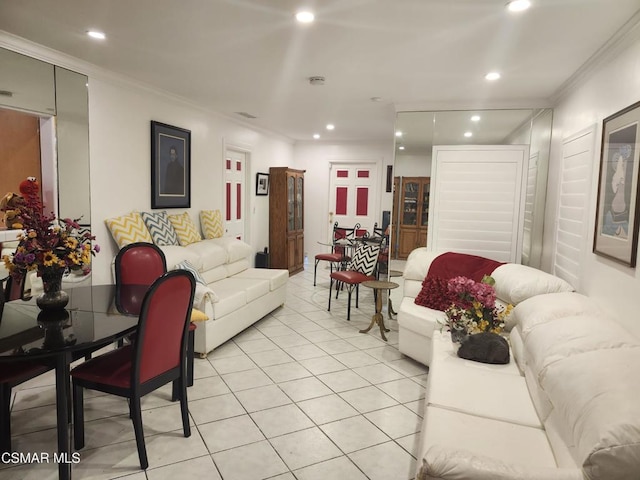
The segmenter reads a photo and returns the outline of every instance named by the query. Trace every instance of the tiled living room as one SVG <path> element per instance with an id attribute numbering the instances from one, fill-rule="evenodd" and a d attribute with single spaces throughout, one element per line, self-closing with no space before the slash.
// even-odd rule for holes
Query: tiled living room
<path id="1" fill-rule="evenodd" d="M 195 363 L 195 383 L 188 391 L 192 437 L 182 437 L 179 405 L 170 401 L 170 385 L 143 398 L 143 419 L 150 466 L 146 472 L 140 470 L 126 399 L 88 391 L 85 400 L 86 445 L 73 469 L 74 479 L 107 479 L 123 477 L 132 480 L 181 478 L 242 479 L 412 479 L 414 474 L 428 368 L 397 352 L 397 322 L 385 316 L 388 342 L 383 342 L 376 327 L 366 335 L 357 331 L 369 326 L 374 309 L 371 290 L 362 288 L 358 310 L 353 307 L 350 322 L 346 321 L 346 293 L 333 300 L 331 312 L 327 312 L 328 274 L 319 268 L 317 287 L 313 286 L 313 269 L 289 277 L 286 304 Z M 55 452 L 55 394 L 53 371 L 15 388 L 12 411 L 13 449 L 19 452 Z M 3 480 L 58 478 L 55 463 L 18 466 L 2 465 L 0 475 Z"/>

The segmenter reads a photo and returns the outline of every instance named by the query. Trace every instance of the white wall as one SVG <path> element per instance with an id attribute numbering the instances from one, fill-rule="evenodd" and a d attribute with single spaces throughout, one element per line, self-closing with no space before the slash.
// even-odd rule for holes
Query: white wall
<path id="1" fill-rule="evenodd" d="M 420 177 L 431 176 L 432 158 L 431 151 L 427 154 L 421 155 L 405 155 L 396 153 L 394 172 L 394 176 Z"/>
<path id="2" fill-rule="evenodd" d="M 104 219 L 137 210 L 141 211 L 150 210 L 150 121 L 154 120 L 191 130 L 191 217 L 199 226 L 199 211 L 203 209 L 223 209 L 223 154 L 225 144 L 238 146 L 251 151 L 251 168 L 246 187 L 246 198 L 249 206 L 250 222 L 248 242 L 258 251 L 268 244 L 268 197 L 255 197 L 255 173 L 268 171 L 269 166 L 293 164 L 293 145 L 281 138 L 256 131 L 157 92 L 132 85 L 96 78 L 89 77 L 89 89 L 92 229 L 103 251 L 94 259 L 94 283 L 111 282 L 111 263 L 118 249 L 104 223 Z M 169 212 L 180 212 L 185 209 L 169 209 Z"/>
<path id="3" fill-rule="evenodd" d="M 295 167 L 306 170 L 305 177 L 305 253 L 312 265 L 314 256 L 318 253 L 325 252 L 327 247 L 317 244 L 318 241 L 327 241 L 329 233 L 329 176 L 330 162 L 334 161 L 357 162 L 374 162 L 378 164 L 380 173 L 379 192 L 379 200 L 375 202 L 373 206 L 376 210 L 376 217 L 380 225 L 382 217 L 382 210 L 391 210 L 392 204 L 392 193 L 386 193 L 386 166 L 393 163 L 393 141 L 388 142 L 362 143 L 345 143 L 327 144 L 311 142 L 297 143 L 294 149 Z"/>
<path id="4" fill-rule="evenodd" d="M 638 296 L 640 292 L 640 266 L 634 269 L 623 266 L 592 253 L 595 222 L 596 203 L 602 123 L 603 119 L 640 100 L 640 40 L 635 40 L 630 46 L 607 62 L 603 62 L 587 77 L 557 103 L 554 114 L 550 162 L 543 250 L 543 269 L 549 271 L 553 261 L 556 211 L 557 212 L 559 172 L 561 166 L 562 140 L 597 124 L 597 131 L 592 168 L 591 199 L 589 214 L 588 236 L 583 243 L 584 261 L 581 282 L 581 291 L 593 298 L 608 311 L 616 315 L 619 321 L 640 337 L 640 317 L 638 313 Z"/>

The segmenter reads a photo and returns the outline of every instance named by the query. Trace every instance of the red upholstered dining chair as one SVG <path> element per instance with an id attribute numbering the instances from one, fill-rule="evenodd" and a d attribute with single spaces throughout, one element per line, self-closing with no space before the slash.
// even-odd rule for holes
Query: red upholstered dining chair
<path id="1" fill-rule="evenodd" d="M 141 469 L 146 469 L 148 465 L 141 414 L 141 397 L 170 382 L 177 382 L 180 402 L 184 436 L 189 437 L 191 433 L 189 423 L 186 384 L 186 346 L 195 289 L 195 281 L 192 274 L 184 270 L 175 270 L 164 274 L 153 283 L 143 299 L 137 333 L 132 343 L 82 363 L 71 371 L 73 390 L 73 416 L 75 449 L 84 448 L 84 419 L 83 398 L 84 388 L 96 390 L 128 398 Z"/>
<path id="2" fill-rule="evenodd" d="M 351 298 L 353 290 L 356 289 L 356 309 L 358 306 L 359 284 L 365 281 L 376 279 L 374 273 L 380 250 L 380 244 L 374 241 L 369 242 L 362 241 L 357 243 L 353 257 L 347 268 L 347 269 L 331 273 L 330 278 L 331 278 L 329 294 L 328 311 L 330 311 L 333 282 L 337 282 L 336 298 L 338 297 L 339 285 L 342 284 L 347 286 L 348 297 L 347 320 L 350 320 Z"/>
<path id="3" fill-rule="evenodd" d="M 119 311 L 128 313 L 139 314 L 144 294 L 131 295 L 129 290 L 122 288 L 127 285 L 150 285 L 157 279 L 167 272 L 167 268 L 165 255 L 159 247 L 151 243 L 137 242 L 124 246 L 118 253 L 115 260 L 116 297 L 116 306 Z M 194 354 L 194 332 L 197 326 L 190 321 L 187 351 L 187 386 L 193 386 Z M 174 388 L 173 400 L 177 398 L 176 392 Z M 124 289 L 128 294 L 123 296 Z"/>
<path id="4" fill-rule="evenodd" d="M 347 262 L 351 260 L 348 250 L 353 246 L 353 242 L 360 225 L 356 224 L 353 228 L 339 227 L 337 221 L 333 227 L 333 233 L 330 253 L 323 253 L 315 255 L 314 278 L 314 286 L 316 286 L 316 282 L 317 268 L 320 261 L 327 261 L 330 265 L 330 272 L 333 273 L 334 267 L 338 270 Z"/>

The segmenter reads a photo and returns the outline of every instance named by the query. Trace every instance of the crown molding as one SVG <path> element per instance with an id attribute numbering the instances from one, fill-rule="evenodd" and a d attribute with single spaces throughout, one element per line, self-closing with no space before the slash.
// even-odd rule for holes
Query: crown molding
<path id="1" fill-rule="evenodd" d="M 533 98 L 528 99 L 506 100 L 499 100 L 488 102 L 474 100 L 457 102 L 407 102 L 394 104 L 396 113 L 411 112 L 438 111 L 464 111 L 487 110 L 533 109 L 539 109 L 550 108 L 552 105 L 549 99 Z"/>

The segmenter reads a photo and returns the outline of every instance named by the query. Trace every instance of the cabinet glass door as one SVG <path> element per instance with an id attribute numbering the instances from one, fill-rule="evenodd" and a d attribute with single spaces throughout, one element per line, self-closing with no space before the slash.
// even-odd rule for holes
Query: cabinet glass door
<path id="1" fill-rule="evenodd" d="M 295 226 L 296 230 L 303 230 L 303 183 L 304 185 L 303 177 L 298 176 L 296 182 L 297 182 L 296 191 L 296 205 L 295 212 L 296 210 Z"/>
<path id="2" fill-rule="evenodd" d="M 287 212 L 288 224 L 287 231 L 294 231 L 295 221 L 295 180 L 293 176 L 287 176 Z"/>
<path id="3" fill-rule="evenodd" d="M 422 198 L 421 213 L 421 226 L 426 227 L 428 224 L 429 199 L 430 189 L 430 183 L 424 183 L 423 186 Z"/>
<path id="4" fill-rule="evenodd" d="M 402 223 L 405 225 L 417 225 L 417 212 L 418 202 L 419 184 L 415 182 L 408 182 L 404 184 L 403 213 Z"/>

